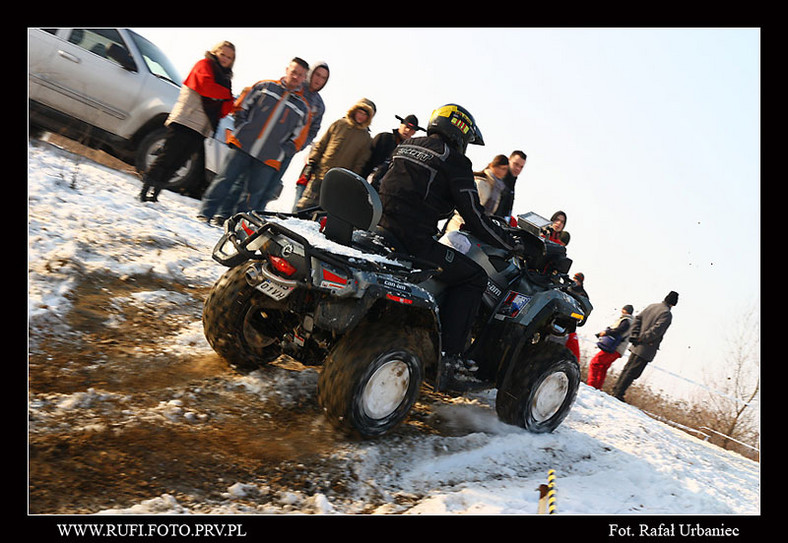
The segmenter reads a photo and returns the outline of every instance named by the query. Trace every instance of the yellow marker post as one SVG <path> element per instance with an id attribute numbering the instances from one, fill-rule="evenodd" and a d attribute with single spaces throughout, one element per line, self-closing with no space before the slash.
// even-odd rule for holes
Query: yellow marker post
<path id="1" fill-rule="evenodd" d="M 551 469 L 548 473 L 548 485 L 542 484 L 538 488 L 540 495 L 538 506 L 538 514 L 555 514 L 555 471 Z"/>

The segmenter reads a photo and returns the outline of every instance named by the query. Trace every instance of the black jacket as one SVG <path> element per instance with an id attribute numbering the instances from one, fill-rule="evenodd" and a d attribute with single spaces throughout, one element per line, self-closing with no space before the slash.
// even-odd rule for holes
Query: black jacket
<path id="1" fill-rule="evenodd" d="M 439 135 L 407 139 L 397 147 L 392 158 L 392 164 L 381 181 L 380 192 L 383 209 L 380 225 L 397 236 L 410 252 L 415 254 L 434 241 L 434 237 L 438 232 L 438 221 L 448 217 L 456 209 L 464 220 L 465 228 L 483 241 L 508 250 L 513 249 L 514 241 L 510 235 L 485 216 L 478 195 L 473 175 L 471 161 L 464 155 L 450 148 Z"/>
<path id="2" fill-rule="evenodd" d="M 518 178 L 514 176 L 508 171 L 503 180 L 506 189 L 502 192 L 498 206 L 496 210 L 492 214 L 502 217 L 507 217 L 512 214 L 515 190 L 515 184 Z"/>
<path id="3" fill-rule="evenodd" d="M 361 176 L 365 178 L 377 167 L 387 161 L 398 144 L 400 138 L 397 128 L 389 132 L 378 133 L 372 140 L 371 145 L 371 154 L 369 159 L 362 170 Z"/>

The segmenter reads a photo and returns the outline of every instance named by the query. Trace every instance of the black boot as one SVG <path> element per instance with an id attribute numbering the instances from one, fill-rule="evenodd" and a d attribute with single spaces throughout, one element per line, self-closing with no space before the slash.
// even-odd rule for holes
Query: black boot
<path id="1" fill-rule="evenodd" d="M 161 191 L 161 187 L 151 183 L 145 182 L 140 193 L 139 197 L 140 201 L 145 202 L 158 202 L 158 195 Z"/>
<path id="2" fill-rule="evenodd" d="M 161 187 L 159 186 L 155 186 L 154 185 L 152 194 L 149 197 L 148 201 L 154 202 L 158 202 L 158 196 L 161 191 Z"/>
<path id="3" fill-rule="evenodd" d="M 161 191 L 161 184 L 153 180 L 147 174 L 142 177 L 142 191 L 140 191 L 140 202 L 159 202 L 159 194 Z"/>
<path id="4" fill-rule="evenodd" d="M 444 356 L 439 364 L 436 380 L 436 390 L 443 392 L 449 391 L 462 392 L 467 392 L 483 390 L 488 388 L 492 388 L 493 384 L 480 379 L 474 374 L 478 369 L 475 363 L 469 360 L 465 360 L 458 356 Z"/>
<path id="5" fill-rule="evenodd" d="M 146 183 L 142 185 L 142 189 L 139 195 L 139 197 L 140 201 L 144 202 L 148 201 L 148 198 L 147 194 L 149 190 L 150 186 Z"/>

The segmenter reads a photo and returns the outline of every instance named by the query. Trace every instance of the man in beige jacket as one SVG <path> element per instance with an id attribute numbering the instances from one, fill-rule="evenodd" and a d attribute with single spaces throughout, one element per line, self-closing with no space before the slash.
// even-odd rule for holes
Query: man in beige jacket
<path id="1" fill-rule="evenodd" d="M 301 210 L 319 205 L 320 193 L 323 178 L 330 169 L 340 167 L 360 174 L 371 153 L 371 139 L 369 127 L 376 112 L 375 104 L 370 99 L 362 98 L 350 108 L 344 117 L 335 121 L 317 143 L 313 146 L 307 161 L 311 168 L 311 179 L 296 207 Z"/>

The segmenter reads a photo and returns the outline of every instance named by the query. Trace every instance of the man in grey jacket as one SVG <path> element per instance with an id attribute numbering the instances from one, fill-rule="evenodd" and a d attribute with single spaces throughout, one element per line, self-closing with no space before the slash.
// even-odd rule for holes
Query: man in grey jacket
<path id="1" fill-rule="evenodd" d="M 302 86 L 307 76 L 308 64 L 297 56 L 290 62 L 281 80 L 264 80 L 245 90 L 239 98 L 240 105 L 235 113 L 235 127 L 229 139 L 229 150 L 216 177 L 203 196 L 198 218 L 219 225 L 234 212 L 263 209 L 279 185 L 278 173 L 284 161 L 290 158 L 304 146 L 309 126 L 309 105 L 303 95 Z"/>
<path id="2" fill-rule="evenodd" d="M 635 317 L 630 338 L 630 356 L 613 390 L 613 395 L 618 399 L 624 402 L 624 395 L 629 386 L 641 375 L 647 364 L 655 358 L 661 342 L 672 321 L 671 308 L 678 304 L 678 293 L 671 291 L 662 302 L 651 304 Z"/>

